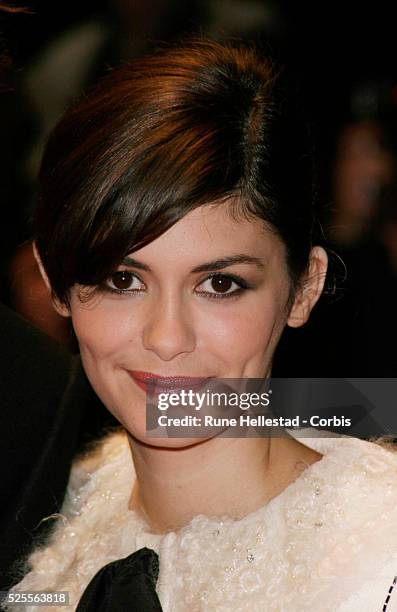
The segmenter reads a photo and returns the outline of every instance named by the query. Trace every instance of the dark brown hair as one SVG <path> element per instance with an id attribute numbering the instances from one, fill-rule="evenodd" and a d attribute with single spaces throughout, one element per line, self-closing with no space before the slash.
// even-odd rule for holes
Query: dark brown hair
<path id="1" fill-rule="evenodd" d="M 233 197 L 234 213 L 258 217 L 276 231 L 285 244 L 292 286 L 296 285 L 307 264 L 312 242 L 313 213 L 312 159 L 308 145 L 307 132 L 280 76 L 269 59 L 263 59 L 256 49 L 240 44 L 223 44 L 202 40 L 158 52 L 113 71 L 64 116 L 51 135 L 44 156 L 40 173 L 40 192 L 36 223 L 37 247 L 55 295 L 67 305 L 69 290 L 74 283 L 96 286 L 108 276 L 127 254 L 146 245 L 195 208 Z"/>

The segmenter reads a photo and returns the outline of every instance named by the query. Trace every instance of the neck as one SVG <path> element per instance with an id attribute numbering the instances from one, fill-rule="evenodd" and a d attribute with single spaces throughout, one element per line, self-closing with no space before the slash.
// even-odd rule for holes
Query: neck
<path id="1" fill-rule="evenodd" d="M 147 445 L 129 437 L 137 478 L 131 497 L 130 508 L 139 510 L 154 533 L 163 533 L 181 528 L 199 514 L 217 517 L 226 516 L 236 519 L 240 519 L 264 505 L 281 492 L 302 473 L 305 468 L 321 458 L 321 454 L 315 452 L 291 438 L 215 438 L 180 449 L 160 448 Z"/>

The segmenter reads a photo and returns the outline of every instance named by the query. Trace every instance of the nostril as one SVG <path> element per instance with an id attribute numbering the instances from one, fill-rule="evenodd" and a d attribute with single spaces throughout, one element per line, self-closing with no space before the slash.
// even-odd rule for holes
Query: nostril
<path id="1" fill-rule="evenodd" d="M 146 327 L 143 332 L 143 345 L 145 349 L 155 352 L 162 360 L 170 360 L 182 353 L 194 351 L 195 345 L 195 335 L 190 325 L 181 316 L 175 315 L 166 317 L 157 315 L 153 319 Z"/>

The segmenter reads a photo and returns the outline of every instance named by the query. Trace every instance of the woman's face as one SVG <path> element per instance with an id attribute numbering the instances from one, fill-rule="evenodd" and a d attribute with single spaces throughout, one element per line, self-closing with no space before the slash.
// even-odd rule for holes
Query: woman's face
<path id="1" fill-rule="evenodd" d="M 146 394 L 136 376 L 143 372 L 168 377 L 228 378 L 263 377 L 269 374 L 274 350 L 288 318 L 287 306 L 291 283 L 287 272 L 285 248 L 281 240 L 258 220 L 233 220 L 226 205 L 201 207 L 188 214 L 157 239 L 130 255 L 130 261 L 125 261 L 88 302 L 80 301 L 78 285 L 72 288 L 70 311 L 84 366 L 90 382 L 105 405 L 136 439 L 156 445 L 160 440 L 146 438 Z M 170 439 L 168 446 L 181 446 L 182 440 Z"/>

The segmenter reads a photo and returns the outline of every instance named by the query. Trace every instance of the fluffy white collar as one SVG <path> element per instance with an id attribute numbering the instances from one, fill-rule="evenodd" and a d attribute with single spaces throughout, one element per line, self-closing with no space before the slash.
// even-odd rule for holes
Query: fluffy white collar
<path id="1" fill-rule="evenodd" d="M 390 577 L 382 571 L 396 556 L 397 547 L 397 455 L 377 445 L 351 438 L 323 438 L 301 439 L 303 443 L 324 454 L 323 458 L 306 469 L 298 479 L 264 507 L 239 520 L 212 518 L 199 515 L 178 532 L 159 535 L 148 533 L 144 520 L 127 508 L 135 476 L 128 442 L 124 431 L 118 431 L 103 439 L 95 450 L 74 464 L 62 513 L 48 545 L 30 555 L 31 570 L 15 590 L 69 590 L 72 610 L 93 575 L 107 563 L 126 556 L 144 546 L 157 550 L 160 557 L 160 573 L 157 589 L 165 612 L 190 611 L 290 610 L 302 612 L 306 610 L 339 610 L 351 595 L 379 576 L 380 598 Z M 377 600 L 379 610 L 384 602 Z"/>

